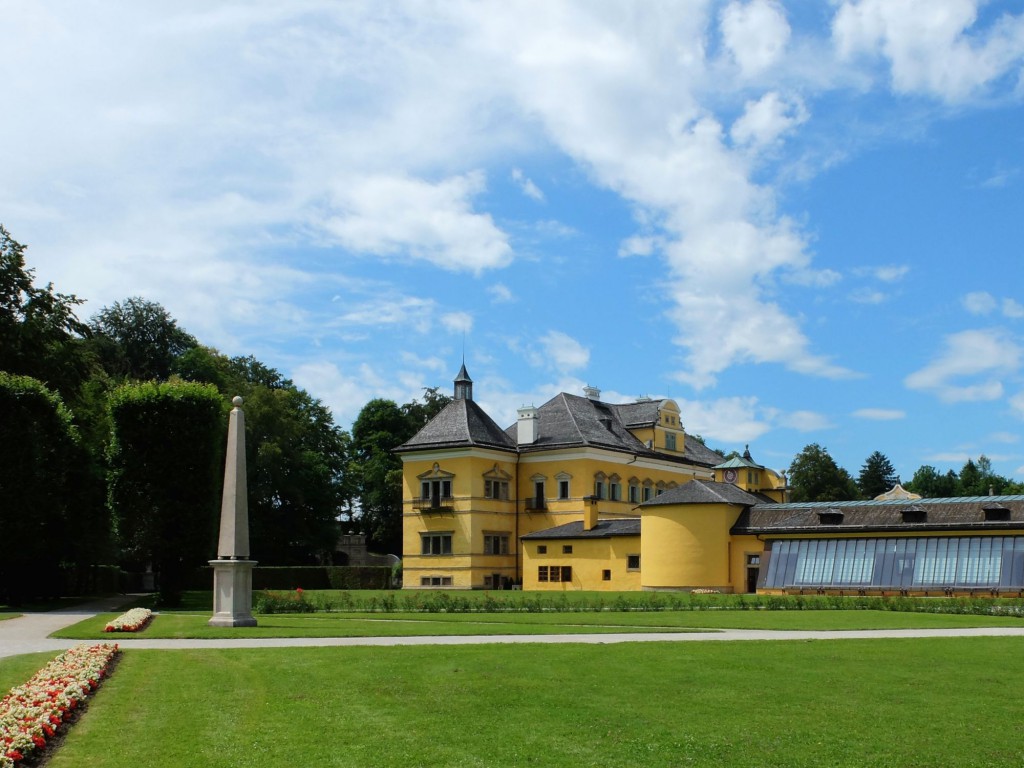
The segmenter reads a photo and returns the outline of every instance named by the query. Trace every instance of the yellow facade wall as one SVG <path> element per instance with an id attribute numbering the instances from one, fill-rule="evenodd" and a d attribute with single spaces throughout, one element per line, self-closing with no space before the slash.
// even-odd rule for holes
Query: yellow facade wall
<path id="1" fill-rule="evenodd" d="M 640 569 L 628 569 L 628 555 L 640 555 L 640 536 L 620 536 L 620 537 L 540 540 L 532 539 L 523 543 L 524 590 L 554 591 L 635 591 L 640 589 Z M 572 570 L 572 580 L 568 582 L 539 582 L 538 575 L 538 566 L 570 566 Z M 544 555 L 538 552 L 538 547 L 546 547 L 548 551 Z M 567 554 L 562 549 L 568 545 L 573 551 Z M 605 571 L 609 572 L 607 581 L 604 577 Z"/>
<path id="2" fill-rule="evenodd" d="M 642 585 L 643 589 L 678 589 L 711 588 L 732 592 L 734 582 L 730 576 L 730 529 L 741 510 L 734 507 L 718 504 L 694 504 L 644 508 L 642 515 L 642 535 L 641 550 L 643 570 Z"/>
<path id="3" fill-rule="evenodd" d="M 764 542 L 755 536 L 748 535 L 730 537 L 729 572 L 730 585 L 735 593 L 751 593 L 757 590 L 748 589 L 748 558 L 755 556 L 758 560 L 758 568 L 760 568 L 764 549 Z"/>

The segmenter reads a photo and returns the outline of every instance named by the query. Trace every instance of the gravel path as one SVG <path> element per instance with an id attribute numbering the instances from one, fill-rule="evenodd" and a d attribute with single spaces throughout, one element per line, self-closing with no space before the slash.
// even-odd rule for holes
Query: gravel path
<path id="1" fill-rule="evenodd" d="M 756 630 L 715 630 L 692 632 L 599 634 L 442 636 L 328 638 L 153 639 L 136 638 L 124 633 L 110 636 L 124 648 L 157 649 L 375 646 L 409 646 L 532 643 L 536 644 L 559 643 L 603 644 L 633 642 L 769 641 L 773 640 L 826 641 L 857 639 L 1007 636 L 1024 637 L 1024 627 L 978 627 L 980 628 L 822 631 Z M 83 641 L 55 639 L 47 637 L 52 632 L 102 612 L 113 611 L 131 602 L 134 596 L 122 596 L 59 611 L 27 614 L 18 618 L 0 621 L 0 657 L 43 651 L 60 651 Z"/>

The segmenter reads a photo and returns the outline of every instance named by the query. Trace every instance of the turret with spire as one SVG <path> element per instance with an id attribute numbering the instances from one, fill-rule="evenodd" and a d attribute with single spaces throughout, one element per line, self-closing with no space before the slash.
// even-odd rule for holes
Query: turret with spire
<path id="1" fill-rule="evenodd" d="M 473 383 L 466 369 L 464 360 L 454 383 L 454 399 L 471 401 L 473 400 L 472 387 Z"/>

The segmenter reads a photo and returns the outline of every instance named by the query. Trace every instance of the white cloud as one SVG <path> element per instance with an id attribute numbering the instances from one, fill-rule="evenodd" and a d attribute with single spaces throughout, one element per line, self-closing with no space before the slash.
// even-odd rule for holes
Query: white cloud
<path id="1" fill-rule="evenodd" d="M 875 268 L 874 272 L 875 276 L 880 280 L 884 282 L 896 282 L 902 280 L 910 270 L 910 267 L 906 265 L 892 265 Z"/>
<path id="2" fill-rule="evenodd" d="M 995 432 L 990 435 L 988 439 L 992 442 L 995 442 L 1007 444 L 1014 444 L 1020 441 L 1021 437 L 1019 434 L 1007 432 Z"/>
<path id="3" fill-rule="evenodd" d="M 961 301 L 965 309 L 972 314 L 981 315 L 988 315 L 999 310 L 1003 316 L 1009 319 L 1017 319 L 1024 318 L 1024 305 L 1011 298 L 998 299 L 988 292 L 982 291 L 977 291 L 966 294 Z"/>
<path id="4" fill-rule="evenodd" d="M 852 415 L 857 418 L 879 421 L 884 421 L 901 420 L 907 417 L 905 411 L 896 409 L 866 408 L 855 410 Z"/>
<path id="5" fill-rule="evenodd" d="M 1019 344 L 1005 332 L 998 329 L 964 331 L 945 337 L 941 354 L 925 367 L 907 376 L 904 383 L 910 389 L 932 392 L 943 401 L 949 402 L 997 400 L 1004 395 L 1002 376 L 1019 371 L 1023 352 Z M 981 381 L 970 383 L 959 383 L 963 378 L 981 377 Z"/>
<path id="6" fill-rule="evenodd" d="M 835 425 L 824 415 L 815 412 L 803 410 L 781 415 L 778 420 L 781 426 L 793 429 L 802 432 L 810 432 L 834 428 Z"/>
<path id="7" fill-rule="evenodd" d="M 1020 418 L 1024 419 L 1024 391 L 1023 391 L 1009 398 L 1009 403 L 1014 413 Z"/>
<path id="8" fill-rule="evenodd" d="M 999 77 L 1019 67 L 1024 51 L 1024 17 L 1003 14 L 986 29 L 976 29 L 978 0 L 905 0 L 899 3 L 888 0 L 860 0 L 842 3 L 833 21 L 833 39 L 840 58 L 849 59 L 861 55 L 885 57 L 891 68 L 892 86 L 897 92 L 930 94 L 951 102 L 965 100 Z"/>
<path id="9" fill-rule="evenodd" d="M 385 256 L 401 256 L 428 261 L 443 269 L 479 273 L 484 270 L 507 266 L 513 258 L 507 235 L 495 226 L 489 214 L 474 213 L 471 209 L 471 198 L 484 190 L 483 173 L 473 172 L 460 176 L 451 177 L 435 184 L 409 177 L 377 175 L 345 179 L 336 184 L 330 201 L 331 211 L 322 224 L 343 247 L 359 252 Z"/>
<path id="10" fill-rule="evenodd" d="M 525 195 L 539 202 L 542 202 L 546 199 L 543 193 L 532 180 L 525 176 L 521 170 L 517 168 L 512 171 L 511 177 L 518 185 Z"/>
<path id="11" fill-rule="evenodd" d="M 488 286 L 487 291 L 492 297 L 493 303 L 508 303 L 515 300 L 512 291 L 505 285 L 501 283 L 495 283 Z"/>
<path id="12" fill-rule="evenodd" d="M 809 116 L 802 100 L 795 97 L 787 100 L 775 91 L 766 94 L 757 101 L 747 101 L 744 112 L 733 124 L 730 133 L 732 139 L 736 144 L 759 146 L 772 144 L 783 135 L 802 123 L 806 122 Z"/>
<path id="13" fill-rule="evenodd" d="M 744 77 L 755 77 L 779 62 L 783 56 L 790 37 L 790 28 L 780 3 L 769 0 L 753 0 L 747 3 L 730 2 L 721 13 L 720 20 L 723 43 L 739 67 Z"/>
<path id="14" fill-rule="evenodd" d="M 642 256 L 650 256 L 659 248 L 663 246 L 663 242 L 661 238 L 657 237 L 643 236 L 630 236 L 621 242 L 618 252 L 619 257 Z"/>
<path id="15" fill-rule="evenodd" d="M 470 313 L 464 312 L 451 312 L 443 314 L 440 318 L 442 326 L 451 333 L 466 333 L 473 329 L 473 317 Z"/>
<path id="16" fill-rule="evenodd" d="M 545 363 L 550 367 L 561 372 L 574 371 L 586 367 L 589 362 L 590 353 L 588 349 L 567 334 L 559 331 L 552 330 L 540 339 L 544 354 Z"/>
<path id="17" fill-rule="evenodd" d="M 680 408 L 680 418 L 687 433 L 700 435 L 706 439 L 734 443 L 752 442 L 770 430 L 770 424 L 758 415 L 758 400 L 754 397 L 732 397 L 706 401 L 695 401 L 675 398 Z"/>
<path id="18" fill-rule="evenodd" d="M 981 315 L 989 314 L 995 310 L 997 306 L 997 300 L 990 294 L 983 291 L 977 291 L 966 294 L 962 300 L 963 305 L 968 312 L 972 314 Z"/>
<path id="19" fill-rule="evenodd" d="M 885 292 L 863 287 L 855 290 L 850 293 L 850 299 L 857 303 L 873 305 L 884 303 L 889 297 Z"/>
<path id="20" fill-rule="evenodd" d="M 361 303 L 340 316 L 336 322 L 340 327 L 353 326 L 382 326 L 397 325 L 411 327 L 421 333 L 426 333 L 432 326 L 437 304 L 432 300 L 409 296 L 388 295 Z"/>
<path id="21" fill-rule="evenodd" d="M 1004 298 L 1002 302 L 1002 311 L 1004 316 L 1011 319 L 1019 319 L 1024 318 L 1024 305 L 1011 298 Z"/>

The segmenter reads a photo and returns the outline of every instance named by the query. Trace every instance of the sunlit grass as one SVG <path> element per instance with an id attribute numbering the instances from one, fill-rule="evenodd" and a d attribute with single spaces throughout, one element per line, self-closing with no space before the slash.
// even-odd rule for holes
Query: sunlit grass
<path id="1" fill-rule="evenodd" d="M 104 633 L 103 628 L 116 613 L 101 614 L 57 632 L 52 636 L 69 639 L 114 639 L 129 643 L 133 637 L 158 638 L 343 637 L 526 634 L 569 634 L 623 632 L 694 631 L 703 629 L 840 630 L 1022 626 L 1019 618 L 1013 617 L 904 613 L 888 611 L 832 611 L 698 611 L 551 613 L 459 613 L 453 614 L 393 613 L 369 615 L 365 613 L 279 614 L 257 616 L 258 626 L 253 628 L 227 628 L 206 626 L 211 614 L 164 612 L 156 616 L 150 625 L 141 633 Z"/>
<path id="2" fill-rule="evenodd" d="M 753 643 L 506 646 L 146 651 L 130 650 L 50 763 L 51 768 L 78 767 L 305 765 L 328 766 L 751 766 L 972 766 L 1021 765 L 1024 753 L 1016 724 L 1024 721 L 1024 666 L 1019 664 L 1020 640 L 1008 638 L 958 638 L 935 640 L 869 640 Z"/>

